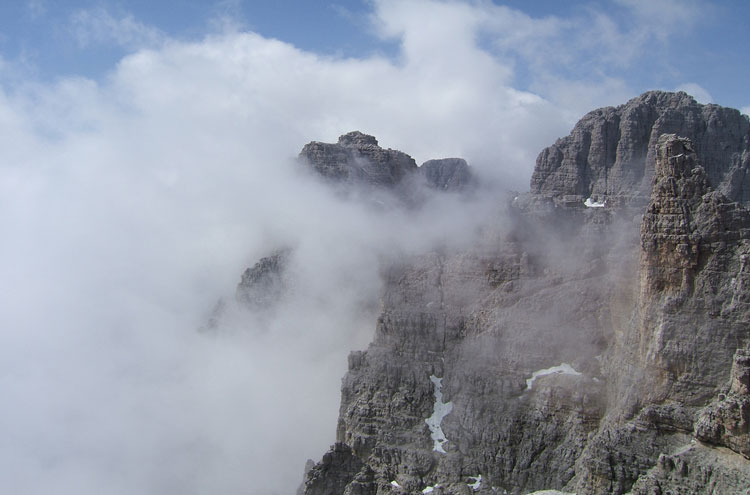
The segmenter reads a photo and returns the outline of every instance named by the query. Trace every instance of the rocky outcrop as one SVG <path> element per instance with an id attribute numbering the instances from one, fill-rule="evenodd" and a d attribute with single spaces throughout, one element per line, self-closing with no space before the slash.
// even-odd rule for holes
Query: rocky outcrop
<path id="1" fill-rule="evenodd" d="M 531 181 L 531 193 L 563 201 L 582 202 L 589 198 L 602 203 L 644 205 L 648 202 L 654 169 L 656 144 L 662 134 L 673 133 L 690 139 L 700 157 L 710 183 L 731 200 L 747 204 L 750 200 L 750 121 L 737 110 L 711 104 L 705 105 L 699 104 L 688 94 L 653 91 L 644 94 L 620 106 L 603 108 L 590 112 L 577 123 L 569 136 L 561 139 L 540 153 Z"/>
<path id="2" fill-rule="evenodd" d="M 311 142 L 304 146 L 299 156 L 302 161 L 307 163 L 316 173 L 327 181 L 335 183 L 343 183 L 377 187 L 394 187 L 416 172 L 418 168 L 413 158 L 403 152 L 381 148 L 375 138 L 357 131 L 353 131 L 339 137 L 338 143 Z"/>
<path id="3" fill-rule="evenodd" d="M 329 183 L 343 185 L 349 188 L 355 187 L 385 190 L 390 191 L 402 199 L 419 202 L 418 192 L 421 186 L 426 186 L 430 189 L 442 191 L 465 191 L 477 186 L 477 181 L 466 161 L 460 158 L 449 158 L 429 160 L 418 168 L 412 157 L 400 151 L 380 148 L 375 137 L 355 131 L 340 136 L 337 143 L 311 142 L 304 146 L 299 156 L 300 160 L 311 167 L 317 175 Z"/>
<path id="4" fill-rule="evenodd" d="M 726 393 L 719 394 L 717 398 L 702 411 L 695 428 L 696 437 L 701 441 L 715 445 L 724 446 L 750 460 L 750 349 L 738 349 L 735 353 L 729 387 Z"/>
<path id="5" fill-rule="evenodd" d="M 478 182 L 464 159 L 454 158 L 429 160 L 419 168 L 410 156 L 400 151 L 380 148 L 376 138 L 358 131 L 353 131 L 339 137 L 337 143 L 310 142 L 304 146 L 299 155 L 299 160 L 313 171 L 315 176 L 330 185 L 339 186 L 339 193 L 364 192 L 385 193 L 374 197 L 373 207 L 380 208 L 387 202 L 402 206 L 416 206 L 424 202 L 427 192 L 468 192 L 477 187 Z M 289 284 L 285 272 L 293 250 L 286 248 L 270 254 L 245 271 L 236 291 L 236 300 L 246 309 L 253 311 L 265 311 L 273 307 L 283 295 Z M 224 301 L 218 302 L 204 329 L 215 328 L 220 322 L 226 306 Z"/>
<path id="6" fill-rule="evenodd" d="M 663 135 L 658 142 L 655 180 L 651 200 L 641 225 L 641 291 L 638 311 L 642 319 L 640 331 L 636 336 L 639 353 L 638 367 L 660 370 L 648 395 L 656 401 L 669 397 L 687 405 L 702 404 L 717 392 L 716 388 L 726 382 L 737 343 L 748 339 L 747 317 L 750 312 L 749 300 L 737 284 L 742 284 L 747 276 L 744 266 L 750 244 L 750 215 L 745 208 L 711 188 L 709 180 L 690 142 L 674 135 Z"/>
<path id="7" fill-rule="evenodd" d="M 615 339 L 605 355 L 603 370 L 610 390 L 606 416 L 578 462 L 575 486 L 580 493 L 622 493 L 633 487 L 634 493 L 656 493 L 671 486 L 685 487 L 686 493 L 714 493 L 715 484 L 735 487 L 733 493 L 750 479 L 750 464 L 740 463 L 730 476 L 721 464 L 713 467 L 711 459 L 730 458 L 705 448 L 695 448 L 694 428 L 701 409 L 714 399 L 727 381 L 735 351 L 748 344 L 750 310 L 736 281 L 744 279 L 744 262 L 750 238 L 748 210 L 712 189 L 691 142 L 674 135 L 663 135 L 658 139 L 652 196 L 641 225 L 640 273 L 634 306 L 612 329 Z"/>
<path id="8" fill-rule="evenodd" d="M 291 252 L 288 248 L 275 252 L 271 255 L 260 260 L 252 267 L 245 270 L 236 291 L 236 300 L 247 309 L 256 310 L 264 310 L 272 307 L 279 302 L 285 292 L 287 284 L 285 276 L 288 260 Z"/>
<path id="9" fill-rule="evenodd" d="M 717 494 L 749 495 L 748 474 L 747 460 L 729 452 L 705 446 L 698 443 L 692 443 L 671 454 L 660 454 L 655 466 L 637 480 L 629 494 L 633 495 L 680 494 L 700 495 Z"/>
<path id="10" fill-rule="evenodd" d="M 367 475 L 359 472 L 367 470 L 363 462 L 353 454 L 351 448 L 345 444 L 337 443 L 323 457 L 322 461 L 307 471 L 304 486 L 304 493 L 311 495 L 326 495 L 347 493 L 351 495 L 374 495 L 374 492 L 367 487 L 363 490 L 357 489 L 363 479 L 367 482 Z"/>
<path id="11" fill-rule="evenodd" d="M 347 461 L 311 471 L 307 483 L 344 483 L 327 492 L 308 488 L 306 493 L 520 493 L 553 488 L 583 494 L 664 493 L 741 493 L 750 483 L 750 461 L 746 460 L 747 434 L 745 353 L 750 341 L 750 304 L 747 257 L 750 253 L 750 217 L 743 204 L 750 199 L 744 173 L 747 168 L 748 121 L 735 110 L 697 103 L 685 94 L 651 92 L 620 107 L 598 110 L 584 117 L 571 134 L 540 154 L 532 182 L 531 200 L 517 197 L 502 219 L 490 220 L 472 249 L 456 251 L 443 249 L 400 261 L 385 270 L 383 307 L 371 346 L 351 354 L 344 382 L 336 442 L 329 459 L 347 445 Z"/>
<path id="12" fill-rule="evenodd" d="M 477 182 L 466 161 L 460 158 L 431 159 L 419 166 L 419 171 L 424 178 L 427 185 L 433 189 L 453 191 L 462 191 L 476 186 Z"/>

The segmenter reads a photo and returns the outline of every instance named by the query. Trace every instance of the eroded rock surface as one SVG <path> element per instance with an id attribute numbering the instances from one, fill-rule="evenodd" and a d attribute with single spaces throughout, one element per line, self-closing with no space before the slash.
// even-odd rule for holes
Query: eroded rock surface
<path id="1" fill-rule="evenodd" d="M 394 150 L 381 148 L 375 138 L 357 131 L 353 131 L 340 136 L 337 143 L 311 142 L 304 146 L 300 154 L 300 158 L 306 161 L 320 176 L 329 181 L 380 187 L 394 187 L 406 177 L 417 172 L 418 167 L 413 158 L 402 152 Z"/>
<path id="2" fill-rule="evenodd" d="M 339 137 L 337 143 L 310 142 L 304 146 L 299 155 L 300 161 L 312 169 L 315 176 L 344 193 L 363 193 L 365 199 L 370 201 L 374 208 L 381 208 L 385 206 L 414 207 L 424 202 L 428 195 L 446 192 L 471 192 L 477 187 L 478 181 L 465 160 L 459 158 L 431 159 L 418 168 L 412 157 L 400 151 L 380 148 L 376 138 L 358 131 L 353 131 Z M 286 272 L 293 250 L 288 247 L 273 252 L 245 271 L 236 291 L 236 300 L 246 309 L 253 311 L 264 311 L 275 306 L 293 281 L 289 281 Z M 219 301 L 205 328 L 215 328 L 220 322 L 226 302 Z"/>
<path id="3" fill-rule="evenodd" d="M 440 190 L 456 191 L 460 191 L 476 187 L 477 183 L 476 179 L 473 175 L 466 161 L 460 158 L 446 158 L 429 160 L 420 166 L 419 170 L 429 187 Z"/>
<path id="4" fill-rule="evenodd" d="M 737 110 L 711 104 L 705 105 L 699 104 L 688 94 L 652 91 L 633 99 L 621 106 L 597 109 L 584 116 L 576 125 L 570 135 L 561 139 L 540 153 L 531 182 L 531 192 L 563 201 L 581 202 L 589 198 L 612 203 L 643 205 L 648 202 L 654 169 L 656 144 L 662 134 L 673 133 L 690 139 L 699 155 L 708 178 L 714 188 L 732 200 L 744 203 L 750 203 L 750 121 Z"/>
<path id="5" fill-rule="evenodd" d="M 651 92 L 620 107 L 597 110 L 583 118 L 571 135 L 541 153 L 532 182 L 532 199 L 519 198 L 509 205 L 502 222 L 490 220 L 474 247 L 460 251 L 438 250 L 397 262 L 386 271 L 382 313 L 378 319 L 375 339 L 366 351 L 352 352 L 344 381 L 336 442 L 329 460 L 346 445 L 351 453 L 339 469 L 334 461 L 307 478 L 306 493 L 432 493 L 436 494 L 519 493 L 550 489 L 582 494 L 743 493 L 750 484 L 750 461 L 744 457 L 747 448 L 746 385 L 743 356 L 750 345 L 749 231 L 747 168 L 748 121 L 735 110 L 699 104 L 683 93 Z M 428 421 L 439 402 L 452 404 L 439 425 L 447 440 L 437 450 Z M 352 480 L 331 492 L 321 488 L 329 480 Z M 436 396 L 435 380 L 440 379 L 442 396 Z"/>
<path id="6" fill-rule="evenodd" d="M 702 441 L 715 445 L 724 446 L 750 460 L 750 349 L 738 349 L 735 354 L 729 386 L 726 393 L 721 394 L 701 412 L 695 427 L 696 437 Z"/>
<path id="7" fill-rule="evenodd" d="M 288 259 L 291 252 L 288 248 L 275 251 L 271 256 L 262 258 L 252 267 L 245 270 L 236 291 L 236 300 L 250 310 L 260 310 L 269 308 L 277 304 L 287 288 L 286 274 Z"/>

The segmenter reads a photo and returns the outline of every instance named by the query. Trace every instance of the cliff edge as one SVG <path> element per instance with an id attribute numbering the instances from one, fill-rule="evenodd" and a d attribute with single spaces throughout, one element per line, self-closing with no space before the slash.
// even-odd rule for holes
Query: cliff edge
<path id="1" fill-rule="evenodd" d="M 352 353 L 343 383 L 336 444 L 307 474 L 303 489 L 307 495 L 416 493 L 453 494 L 527 493 L 537 490 L 562 490 L 579 494 L 750 493 L 748 366 L 750 339 L 749 257 L 750 253 L 750 183 L 745 178 L 749 163 L 750 122 L 736 110 L 699 104 L 683 93 L 649 92 L 619 107 L 596 110 L 583 118 L 569 135 L 541 153 L 531 183 L 530 201 L 517 198 L 500 219 L 491 219 L 471 249 L 438 249 L 391 264 L 384 272 L 384 292 L 374 340 L 366 350 Z"/>

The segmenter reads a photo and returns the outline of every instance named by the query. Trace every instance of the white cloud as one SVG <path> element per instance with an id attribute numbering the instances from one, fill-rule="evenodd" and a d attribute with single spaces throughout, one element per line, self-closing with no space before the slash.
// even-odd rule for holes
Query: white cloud
<path id="1" fill-rule="evenodd" d="M 101 44 L 113 44 L 130 49 L 136 49 L 151 46 L 156 46 L 163 42 L 165 38 L 164 34 L 158 29 L 144 24 L 135 19 L 132 14 L 115 15 L 103 7 L 98 7 L 89 9 L 81 9 L 70 16 L 70 30 L 76 41 L 83 47 Z"/>
<path id="2" fill-rule="evenodd" d="M 741 112 L 746 115 L 750 115 L 750 106 L 744 106 L 740 108 L 740 110 Z"/>
<path id="3" fill-rule="evenodd" d="M 688 82 L 680 85 L 674 91 L 682 91 L 692 96 L 700 103 L 713 103 L 713 98 L 709 92 L 705 89 L 699 85 L 695 83 Z"/>
<path id="4" fill-rule="evenodd" d="M 294 490 L 306 458 L 319 456 L 333 439 L 340 383 L 349 349 L 364 347 L 373 332 L 372 303 L 378 296 L 378 259 L 388 252 L 446 235 L 466 222 L 451 222 L 458 208 L 411 221 L 399 215 L 381 218 L 353 205 L 345 205 L 296 179 L 287 160 L 311 139 L 335 140 L 339 133 L 358 128 L 375 133 L 384 146 L 416 151 L 417 158 L 469 154 L 489 171 L 503 162 L 509 169 L 497 175 L 526 177 L 542 139 L 537 132 L 528 149 L 514 142 L 543 115 L 554 126 L 556 111 L 541 99 L 500 85 L 503 67 L 482 67 L 454 77 L 437 59 L 397 65 L 378 57 L 363 60 L 322 58 L 256 35 L 234 33 L 191 43 L 173 42 L 126 57 L 104 82 L 69 77 L 51 85 L 25 83 L 0 98 L 0 190 L 4 236 L 0 254 L 8 263 L 3 267 L 0 350 L 6 421 L 13 426 L 0 447 L 0 461 L 12 474 L 5 485 L 17 493 L 48 493 L 52 490 L 80 493 L 242 493 L 250 483 L 259 490 Z M 298 246 L 299 297 L 265 333 L 239 332 L 212 341 L 196 333 L 219 294 L 231 293 L 243 268 L 287 241 Z M 420 78 L 424 64 L 433 64 L 435 78 Z"/>

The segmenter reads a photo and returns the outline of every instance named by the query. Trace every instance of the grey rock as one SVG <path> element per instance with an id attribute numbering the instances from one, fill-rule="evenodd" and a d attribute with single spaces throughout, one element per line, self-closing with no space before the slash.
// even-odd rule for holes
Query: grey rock
<path id="1" fill-rule="evenodd" d="M 434 189 L 448 191 L 462 191 L 476 187 L 477 181 L 466 161 L 460 158 L 446 158 L 438 159 L 428 160 L 419 167 L 419 171 L 424 178 L 427 185 Z"/>
<path id="2" fill-rule="evenodd" d="M 721 394 L 703 410 L 696 423 L 695 432 L 696 437 L 702 441 L 716 445 L 725 446 L 750 460 L 750 349 L 738 349 L 735 353 L 729 388 L 726 394 Z"/>
<path id="3" fill-rule="evenodd" d="M 381 195 L 376 199 L 379 203 L 390 202 L 394 199 L 408 206 L 415 206 L 423 203 L 430 193 L 435 191 L 452 192 L 467 192 L 477 188 L 478 182 L 466 161 L 460 158 L 447 158 L 427 161 L 419 168 L 412 157 L 400 151 L 381 148 L 374 137 L 357 131 L 353 131 L 339 137 L 338 143 L 311 142 L 304 146 L 299 156 L 299 160 L 327 182 L 338 187 L 341 192 L 363 191 L 391 193 L 390 199 Z"/>
<path id="4" fill-rule="evenodd" d="M 291 250 L 287 249 L 276 251 L 271 255 L 260 260 L 252 267 L 246 269 L 236 290 L 236 299 L 245 308 L 256 311 L 269 309 L 276 305 L 283 296 L 287 288 L 286 271 Z"/>
<path id="5" fill-rule="evenodd" d="M 715 398 L 727 381 L 736 349 L 745 346 L 750 338 L 747 322 L 750 315 L 741 286 L 749 236 L 748 210 L 712 189 L 690 141 L 673 135 L 663 135 L 658 142 L 652 195 L 641 226 L 640 272 L 633 306 L 613 328 L 615 340 L 605 355 L 603 370 L 611 389 L 607 415 L 597 433 L 589 441 L 576 467 L 576 488 L 581 493 L 623 493 L 641 478 L 664 455 L 670 455 L 681 446 L 689 443 L 698 412 Z M 712 474 L 720 477 L 723 466 L 713 467 Z M 712 493 L 710 487 L 690 493 Z M 660 490 L 669 487 L 667 481 L 663 481 Z"/>
<path id="6" fill-rule="evenodd" d="M 338 143 L 332 143 L 312 142 L 305 145 L 299 155 L 301 160 L 306 163 L 319 175 L 328 181 L 376 187 L 394 187 L 402 181 L 406 176 L 416 173 L 417 166 L 413 158 L 402 152 L 390 149 L 382 149 L 375 138 L 357 131 L 353 131 L 339 137 Z"/>
<path id="7" fill-rule="evenodd" d="M 551 488 L 582 494 L 741 493 L 750 485 L 750 461 L 744 457 L 748 432 L 744 401 L 750 385 L 743 352 L 750 344 L 750 266 L 750 214 L 743 204 L 749 199 L 743 173 L 746 167 L 747 119 L 730 109 L 695 103 L 688 95 L 651 92 L 620 107 L 592 112 L 577 125 L 574 133 L 541 154 L 532 182 L 532 193 L 511 202 L 506 220 L 489 221 L 483 235 L 471 249 L 439 250 L 401 260 L 385 269 L 381 312 L 373 341 L 365 351 L 352 352 L 343 382 L 336 442 L 341 447 L 312 472 L 318 488 L 306 485 L 306 493 L 419 493 L 432 486 L 435 494 L 527 492 Z M 439 424 L 447 440 L 438 451 L 427 421 L 440 407 L 450 409 Z M 584 198 L 607 203 L 603 208 L 585 208 Z M 661 131 L 685 130 L 695 141 Z M 440 378 L 442 399 L 436 399 L 436 378 Z"/>
<path id="8" fill-rule="evenodd" d="M 353 482 L 355 477 L 364 466 L 363 462 L 353 454 L 350 447 L 340 442 L 331 447 L 330 451 L 324 455 L 322 461 L 307 471 L 304 486 L 304 493 L 311 495 L 324 495 L 343 494 L 345 489 Z"/>
<path id="9" fill-rule="evenodd" d="M 629 494 L 634 495 L 665 495 L 670 494 L 703 495 L 718 494 L 749 495 L 750 466 L 745 459 L 729 451 L 712 448 L 699 444 L 692 443 L 678 449 L 676 453 L 660 455 L 655 466 L 637 480 Z"/>
<path id="10" fill-rule="evenodd" d="M 572 198 L 579 202 L 593 198 L 613 204 L 632 204 L 643 206 L 648 200 L 654 170 L 656 142 L 663 133 L 674 133 L 690 139 L 701 159 L 708 178 L 715 188 L 732 200 L 744 203 L 750 202 L 750 121 L 737 110 L 711 104 L 705 105 L 699 104 L 687 94 L 652 91 L 633 99 L 621 106 L 602 108 L 591 112 L 582 118 L 567 137 L 561 139 L 540 153 L 531 181 L 531 193 L 562 200 Z"/>

